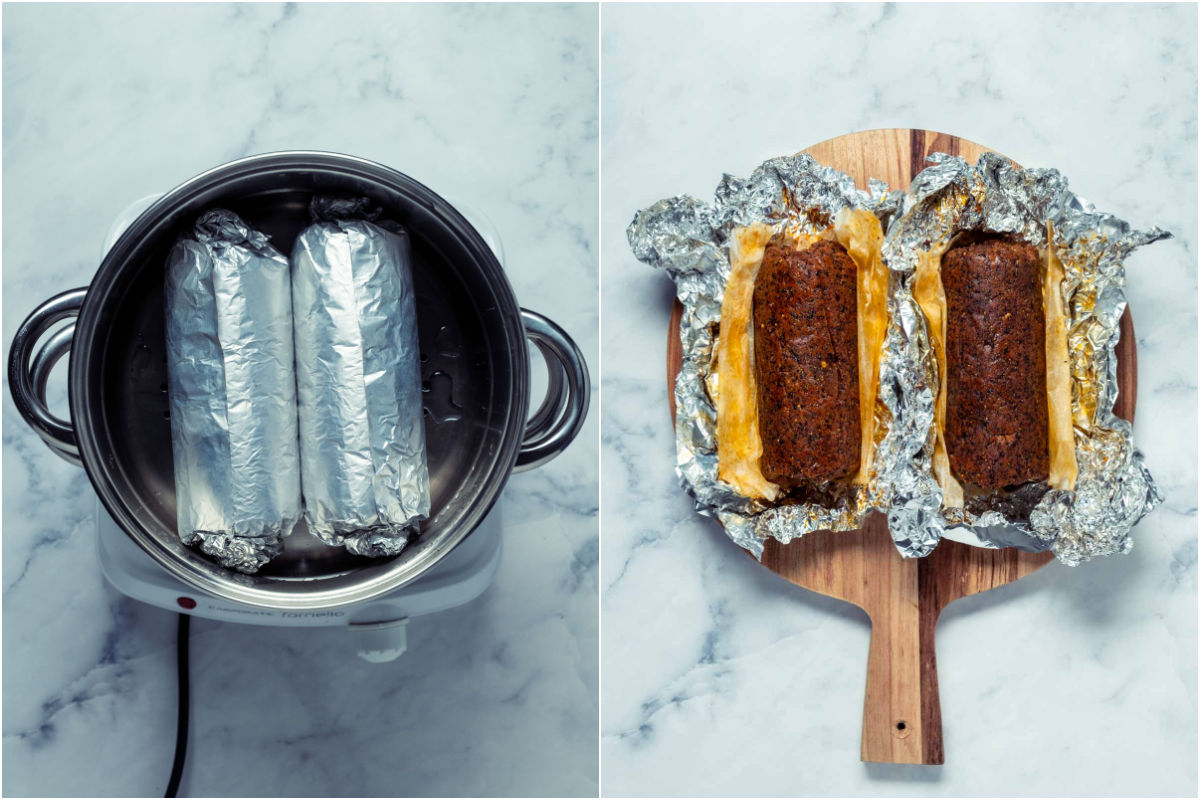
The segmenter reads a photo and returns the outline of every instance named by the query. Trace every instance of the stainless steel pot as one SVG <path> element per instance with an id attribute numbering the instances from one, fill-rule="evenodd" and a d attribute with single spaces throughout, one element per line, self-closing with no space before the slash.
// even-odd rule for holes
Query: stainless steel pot
<path id="1" fill-rule="evenodd" d="M 170 191 L 139 216 L 110 249 L 89 287 L 64 292 L 42 303 L 21 325 L 9 349 L 9 387 L 19 413 L 58 455 L 84 467 L 104 506 L 129 536 L 167 570 L 195 588 L 237 603 L 284 610 L 329 608 L 367 601 L 397 589 L 431 567 L 472 531 L 493 504 L 511 473 L 543 464 L 563 450 L 581 429 L 589 403 L 589 377 L 582 354 L 564 331 L 547 318 L 519 307 L 502 268 L 481 236 L 454 207 L 415 180 L 386 167 L 353 157 L 323 152 L 284 152 L 249 157 L 211 170 Z M 253 576 L 224 570 L 180 541 L 177 532 L 167 393 L 163 308 L 163 268 L 167 251 L 181 230 L 209 207 L 227 207 L 267 234 L 285 254 L 308 219 L 307 207 L 313 193 L 345 193 L 369 196 L 412 235 L 433 511 L 416 541 L 394 559 L 364 559 L 322 544 L 301 527 L 287 541 L 285 552 Z M 46 381 L 54 364 L 69 350 L 69 421 L 56 418 L 45 405 Z M 548 395 L 530 418 L 528 340 L 540 348 L 548 368 Z M 78 318 L 46 339 L 57 322 Z"/>

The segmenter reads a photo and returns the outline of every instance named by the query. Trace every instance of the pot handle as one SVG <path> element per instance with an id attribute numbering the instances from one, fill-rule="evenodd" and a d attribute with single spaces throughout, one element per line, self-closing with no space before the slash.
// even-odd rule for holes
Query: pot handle
<path id="1" fill-rule="evenodd" d="M 16 407 L 23 418 L 57 455 L 78 466 L 82 466 L 73 426 L 52 413 L 46 405 L 47 380 L 53 367 L 70 349 L 75 327 L 74 321 L 55 334 L 34 354 L 34 348 L 51 326 L 64 319 L 78 316 L 87 292 L 87 287 L 64 292 L 49 299 L 36 309 L 20 326 L 10 347 L 8 366 L 9 388 Z"/>
<path id="2" fill-rule="evenodd" d="M 590 382 L 588 370 L 581 351 L 563 329 L 546 317 L 523 308 L 521 314 L 527 338 L 538 347 L 546 361 L 548 376 L 548 384 L 546 396 L 537 411 L 527 422 L 524 436 L 514 471 L 521 471 L 537 467 L 551 460 L 564 450 L 578 434 L 585 420 L 590 400 Z"/>

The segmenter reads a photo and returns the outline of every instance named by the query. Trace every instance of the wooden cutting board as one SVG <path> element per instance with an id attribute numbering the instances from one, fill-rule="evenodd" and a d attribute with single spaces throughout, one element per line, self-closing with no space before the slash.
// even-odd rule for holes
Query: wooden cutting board
<path id="1" fill-rule="evenodd" d="M 934 639 L 937 616 L 952 601 L 1018 580 L 1054 560 L 1049 553 L 1033 554 L 1013 549 L 989 550 L 944 540 L 929 557 L 903 560 L 893 545 L 883 514 L 873 514 L 863 529 L 851 532 L 817 532 L 786 545 L 768 539 L 761 564 L 797 586 L 858 605 L 868 614 L 872 626 L 865 697 L 861 754 L 862 761 L 919 764 L 943 764 L 944 755 Z M 880 129 L 841 136 L 803 150 L 822 163 L 844 171 L 865 189 L 869 178 L 885 180 L 891 189 L 907 189 L 912 177 L 925 167 L 925 157 L 937 151 L 960 156 L 972 163 L 988 148 L 948 134 L 911 129 Z M 1136 347 L 1129 309 L 1121 319 L 1117 349 L 1119 393 L 1115 410 L 1117 415 L 1132 422 L 1136 399 Z M 673 386 L 682 362 L 679 325 L 682 308 L 677 301 L 670 317 L 668 348 L 668 381 L 672 420 L 675 412 Z"/>

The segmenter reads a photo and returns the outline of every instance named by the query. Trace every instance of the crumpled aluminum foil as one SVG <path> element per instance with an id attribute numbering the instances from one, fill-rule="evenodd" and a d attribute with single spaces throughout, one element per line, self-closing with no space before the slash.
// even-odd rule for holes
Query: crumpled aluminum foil
<path id="1" fill-rule="evenodd" d="M 301 505 L 289 263 L 268 241 L 268 237 L 246 225 L 235 213 L 218 209 L 206 212 L 172 248 L 166 266 L 165 301 L 168 378 L 178 529 L 184 543 L 194 544 L 228 568 L 252 574 L 282 549 L 281 539 L 292 531 L 300 516 Z"/>
<path id="2" fill-rule="evenodd" d="M 937 367 L 922 325 L 914 329 L 913 348 L 924 366 L 923 375 L 908 374 L 900 389 L 918 400 L 903 406 L 915 429 L 927 431 L 926 445 L 915 461 L 910 485 L 898 485 L 888 523 L 903 530 L 926 529 L 939 537 L 954 527 L 969 527 L 988 546 L 1017 546 L 1029 550 L 1052 550 L 1059 560 L 1073 566 L 1096 556 L 1127 552 L 1132 546 L 1130 531 L 1162 498 L 1133 442 L 1131 426 L 1112 412 L 1118 391 L 1115 353 L 1120 319 L 1126 306 L 1123 259 L 1134 249 L 1171 235 L 1157 228 L 1141 232 L 1114 216 L 1102 213 L 1069 190 L 1067 180 L 1054 169 L 1022 169 L 995 153 L 985 153 L 974 166 L 959 158 L 937 153 L 929 158 L 932 165 L 915 177 L 884 243 L 884 256 L 890 268 L 906 274 L 900 294 L 912 303 L 907 288 L 918 254 L 962 231 L 1004 233 L 1043 247 L 1052 223 L 1055 251 L 1065 271 L 1063 291 L 1073 385 L 1072 410 L 1075 421 L 1075 449 L 1079 472 L 1073 492 L 1033 485 L 968 501 L 966 509 L 942 509 L 941 490 L 928 474 L 932 451 L 933 387 L 937 385 Z"/>
<path id="3" fill-rule="evenodd" d="M 330 545 L 342 545 L 355 554 L 374 557 L 399 554 L 431 507 L 425 442 L 415 296 L 408 234 L 396 224 L 371 222 L 380 213 L 363 198 L 316 197 L 311 208 L 315 223 L 301 233 L 294 244 L 291 287 L 295 317 L 295 342 L 303 493 L 308 530 Z"/>
<path id="4" fill-rule="evenodd" d="M 626 234 L 637 259 L 667 271 L 674 280 L 683 311 L 680 330 L 684 360 L 675 386 L 676 406 L 677 474 L 702 514 L 717 516 L 731 539 L 761 559 L 764 538 L 772 536 L 784 542 L 817 530 L 853 530 L 861 526 L 868 511 L 881 505 L 888 493 L 888 467 L 881 456 L 904 452 L 890 439 L 893 410 L 880 408 L 890 397 L 884 391 L 876 405 L 876 426 L 885 432 L 874 471 L 865 487 L 826 484 L 826 501 L 774 506 L 742 496 L 717 478 L 716 406 L 706 383 L 712 374 L 722 300 L 730 269 L 728 247 L 734 229 L 757 221 L 816 234 L 827 228 L 842 209 L 869 209 L 885 223 L 898 207 L 900 193 L 888 193 L 883 183 L 872 181 L 869 191 L 861 191 L 845 173 L 820 165 L 807 154 L 768 160 L 744 180 L 727 175 L 720 181 L 712 205 L 687 196 L 665 199 L 637 213 Z M 901 343 L 890 330 L 885 340 L 881 375 L 885 376 L 890 353 Z"/>
<path id="5" fill-rule="evenodd" d="M 687 196 L 666 199 L 637 213 L 626 234 L 636 258 L 672 276 L 683 311 L 680 329 L 684 361 L 676 383 L 677 474 L 702 514 L 717 516 L 733 541 L 760 558 L 766 536 L 786 542 L 815 530 L 852 530 L 872 507 L 887 511 L 890 531 L 899 552 L 908 558 L 928 555 L 951 528 L 970 526 L 987 547 L 1014 546 L 1036 550 L 1052 549 L 1063 562 L 1074 565 L 1092 556 L 1128 550 L 1130 527 L 1161 500 L 1125 423 L 1110 412 L 1116 395 L 1115 349 L 1118 322 L 1125 305 L 1122 260 L 1131 249 L 1169 235 L 1161 231 L 1139 232 L 1112 216 L 1100 214 L 1068 191 L 1066 181 L 1054 170 L 1021 170 L 990 153 L 974 168 L 959 159 L 938 154 L 904 194 L 873 180 L 867 193 L 857 189 L 849 177 L 802 154 L 765 161 L 746 181 L 725 175 L 711 205 Z M 884 257 L 891 273 L 888 303 L 890 317 L 880 367 L 880 391 L 876 406 L 877 444 L 873 473 L 866 491 L 834 490 L 827 505 L 807 504 L 772 507 L 739 495 L 717 478 L 716 408 L 708 389 L 724 287 L 729 277 L 728 244 L 733 228 L 755 222 L 788 225 L 819 233 L 841 208 L 867 208 L 879 217 L 886 233 Z M 941 491 L 930 468 L 936 366 L 923 317 L 908 284 L 918 253 L 939 236 L 966 229 L 1016 233 L 1035 243 L 1046 241 L 1046 220 L 1054 221 L 1056 248 L 1070 285 L 1090 287 L 1095 304 L 1072 303 L 1072 322 L 1090 321 L 1073 329 L 1070 345 L 1074 375 L 1091 359 L 1096 415 L 1089 436 L 1076 439 L 1080 473 L 1075 492 L 1036 490 L 988 499 L 991 506 L 957 514 L 943 512 Z"/>

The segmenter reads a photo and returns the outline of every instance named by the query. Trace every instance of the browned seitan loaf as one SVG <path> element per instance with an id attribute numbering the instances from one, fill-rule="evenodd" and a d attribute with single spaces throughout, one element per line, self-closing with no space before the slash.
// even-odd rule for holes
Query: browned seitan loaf
<path id="1" fill-rule="evenodd" d="M 861 425 L 859 411 L 857 332 L 857 267 L 840 243 L 823 240 L 800 252 L 787 239 L 768 243 L 754 289 L 754 354 L 759 425 L 763 448 L 760 466 L 765 478 L 785 488 L 844 477 L 857 469 L 860 456 Z"/>
<path id="2" fill-rule="evenodd" d="M 947 384 L 945 439 L 951 470 L 961 481 L 991 490 L 1047 479 L 1049 467 L 1044 308 L 1041 289 L 1041 268 L 1037 250 L 1029 244 L 989 237 L 948 251 L 943 258 L 941 272 L 947 307 L 946 336 Z"/>

